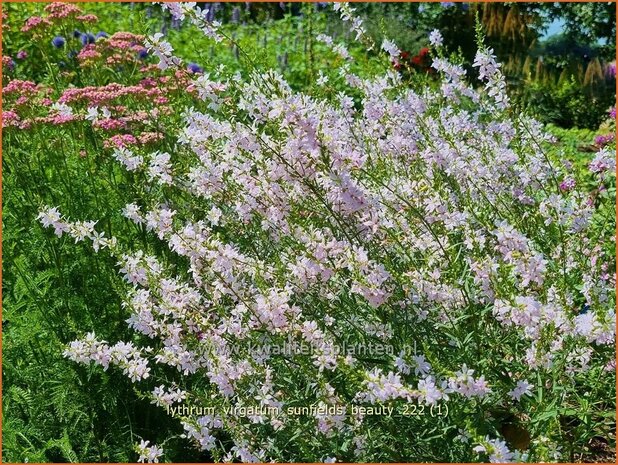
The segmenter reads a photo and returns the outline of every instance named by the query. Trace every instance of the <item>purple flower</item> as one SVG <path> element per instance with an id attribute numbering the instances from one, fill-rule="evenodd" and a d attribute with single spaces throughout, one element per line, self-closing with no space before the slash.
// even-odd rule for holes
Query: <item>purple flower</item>
<path id="1" fill-rule="evenodd" d="M 7 67 L 10 71 L 14 70 L 15 66 L 15 61 L 10 57 L 3 57 L 3 66 L 7 66 Z"/>
<path id="2" fill-rule="evenodd" d="M 616 119 L 616 108 L 615 106 L 611 108 L 609 112 L 609 116 L 613 119 Z"/>
<path id="3" fill-rule="evenodd" d="M 595 157 L 589 164 L 589 170 L 594 173 L 603 173 L 607 171 L 614 171 L 616 166 L 615 154 L 610 152 L 607 148 L 603 148 L 598 151 Z"/>
<path id="4" fill-rule="evenodd" d="M 22 60 L 26 59 L 28 55 L 27 51 L 21 50 L 17 52 L 16 57 L 17 59 Z"/>
<path id="5" fill-rule="evenodd" d="M 595 138 L 595 145 L 602 147 L 614 140 L 614 134 L 607 134 L 605 135 L 597 135 Z"/>
<path id="6" fill-rule="evenodd" d="M 560 189 L 565 192 L 570 190 L 575 187 L 576 183 L 574 179 L 572 178 L 567 178 L 560 183 Z"/>
<path id="7" fill-rule="evenodd" d="M 53 46 L 57 48 L 61 48 L 65 46 L 66 40 L 61 36 L 57 36 L 53 38 L 51 42 Z"/>
<path id="8" fill-rule="evenodd" d="M 204 69 L 197 64 L 192 62 L 187 65 L 187 70 L 193 73 L 203 73 Z"/>
<path id="9" fill-rule="evenodd" d="M 216 4 L 211 4 L 208 9 L 208 11 L 206 15 L 206 18 L 208 22 L 213 22 L 215 18 Z"/>
<path id="10" fill-rule="evenodd" d="M 146 48 L 142 48 L 137 54 L 138 58 L 141 59 L 146 59 L 148 56 L 148 52 Z"/>

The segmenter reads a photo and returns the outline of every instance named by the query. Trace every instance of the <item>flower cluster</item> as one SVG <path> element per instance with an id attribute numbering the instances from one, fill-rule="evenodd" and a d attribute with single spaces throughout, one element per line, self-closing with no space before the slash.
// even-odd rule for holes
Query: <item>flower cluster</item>
<path id="1" fill-rule="evenodd" d="M 142 440 L 140 444 L 136 445 L 136 451 L 139 455 L 138 462 L 141 463 L 147 462 L 148 463 L 158 463 L 160 458 L 163 454 L 163 449 L 155 445 L 149 446 L 150 442 Z"/>

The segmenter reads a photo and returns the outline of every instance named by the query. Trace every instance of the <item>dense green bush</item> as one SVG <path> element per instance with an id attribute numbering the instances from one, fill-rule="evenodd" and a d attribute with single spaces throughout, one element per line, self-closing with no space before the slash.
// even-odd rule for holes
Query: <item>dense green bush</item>
<path id="1" fill-rule="evenodd" d="M 542 122 L 547 123 L 552 123 L 565 128 L 573 127 L 591 129 L 596 129 L 606 119 L 608 111 L 615 103 L 614 90 L 610 84 L 592 89 L 586 87 L 572 79 L 566 79 L 557 84 L 540 81 L 524 82 L 520 84 L 521 88 L 519 95 L 521 105 Z"/>
<path id="2" fill-rule="evenodd" d="M 168 198 L 184 214 L 207 215 L 210 204 L 167 186 L 153 186 L 146 173 L 129 173 L 113 158 L 115 151 L 105 144 L 117 133 L 96 128 L 85 117 L 87 106 L 74 105 L 79 118 L 66 124 L 36 124 L 31 128 L 13 127 L 3 130 L 3 376 L 3 460 L 10 462 L 127 462 L 139 457 L 131 447 L 143 437 L 164 446 L 166 461 L 211 461 L 215 455 L 189 447 L 180 424 L 152 403 L 149 391 L 178 374 L 167 366 L 136 386 L 115 368 L 78 365 L 61 356 L 67 344 L 91 330 L 103 340 L 149 343 L 149 339 L 128 329 L 125 321 L 132 313 L 121 297 L 128 286 L 115 271 L 117 260 L 103 251 L 97 254 L 90 247 L 34 225 L 34 218 L 44 205 L 58 206 L 71 219 L 98 219 L 97 230 L 121 238 L 123 244 L 162 257 L 172 272 L 187 279 L 187 260 L 170 252 L 165 244 L 142 225 L 131 224 L 119 213 L 128 202 L 157 202 Z M 228 79 L 239 71 L 241 83 L 257 69 L 277 69 L 296 93 L 332 106 L 344 89 L 351 97 L 351 108 L 362 110 L 363 91 L 350 88 L 339 75 L 344 61 L 314 37 L 330 27 L 324 15 L 305 5 L 279 19 L 256 25 L 247 13 L 247 24 L 225 23 L 220 31 L 230 38 L 218 46 L 189 28 L 172 27 L 170 19 L 146 6 L 91 4 L 82 7 L 99 15 L 98 28 L 110 34 L 122 29 L 150 36 L 164 27 L 178 55 L 201 66 L 212 79 Z M 576 391 L 544 390 L 540 384 L 530 397 L 530 415 L 522 415 L 504 393 L 507 405 L 453 401 L 454 408 L 473 430 L 504 436 L 512 448 L 521 432 L 512 426 L 524 423 L 533 436 L 536 458 L 553 459 L 559 437 L 570 460 L 605 458 L 605 449 L 591 445 L 596 437 L 610 444 L 615 421 L 611 403 L 614 380 L 599 363 L 611 354 L 606 346 L 595 348 L 594 370 L 576 375 L 577 387 L 595 397 L 593 401 Z M 15 58 L 14 67 L 4 73 L 4 83 L 32 80 L 52 97 L 47 104 L 37 97 L 20 107 L 14 92 L 5 99 L 5 108 L 30 120 L 54 113 L 48 107 L 68 89 L 112 83 L 135 84 L 144 78 L 180 76 L 159 74 L 152 57 L 143 63 L 152 65 L 143 72 L 136 67 L 84 66 L 68 59 L 67 50 L 51 46 L 53 36 L 63 33 L 71 47 L 80 48 L 79 40 L 70 36 L 76 26 L 84 32 L 89 25 L 60 23 L 61 30 L 49 30 L 34 40 L 19 29 L 31 14 L 41 14 L 42 5 L 9 4 L 3 39 L 4 52 Z M 412 419 L 403 428 L 399 420 L 370 419 L 367 438 L 376 460 L 417 458 L 424 460 L 472 457 L 471 444 L 459 443 L 451 449 L 443 447 L 445 434 L 465 439 L 446 419 Z M 494 350 L 463 327 L 434 329 L 395 319 L 402 342 L 422 332 L 452 359 L 436 360 L 435 367 L 445 362 L 444 377 L 468 348 Z M 578 149 L 591 138 L 586 132 L 554 130 L 560 140 L 554 145 L 544 144 L 552 163 L 575 162 L 577 179 L 590 183 L 578 185 L 586 195 L 600 184 L 587 170 L 592 156 Z M 182 111 L 170 111 L 149 126 L 134 131 L 161 130 L 166 136 L 155 145 L 135 149 L 145 154 L 155 149 L 172 152 L 176 169 L 183 171 L 196 161 L 190 151 L 176 147 L 177 135 L 185 128 Z M 314 446 L 338 448 L 341 457 L 350 457 L 355 444 L 334 438 L 327 444 L 299 420 L 297 436 L 278 443 L 280 456 L 320 459 Z M 222 241 L 239 242 L 246 253 L 272 259 L 281 246 L 255 223 L 214 229 Z M 158 103 L 135 96 L 121 100 L 126 109 L 113 109 L 114 113 L 195 107 L 208 114 L 207 104 L 185 89 L 161 83 L 169 102 Z M 354 42 L 354 34 L 341 33 L 338 38 L 346 43 L 354 60 L 346 72 L 350 77 L 371 78 L 390 69 L 388 60 Z M 319 221 L 326 226 L 331 214 L 309 195 L 292 211 L 301 226 Z M 436 91 L 435 79 L 411 74 L 396 88 L 374 97 L 391 106 L 394 92 Z M 607 207 L 601 213 L 609 216 L 606 223 L 595 217 L 594 230 L 601 237 L 612 231 L 610 201 L 615 192 L 611 187 L 594 195 Z M 282 363 L 276 373 L 286 373 L 285 386 L 293 386 L 315 380 L 310 363 L 292 372 Z M 394 166 L 402 177 L 412 165 L 404 159 L 381 164 L 379 157 L 368 162 L 380 182 Z M 351 369 L 329 380 L 344 394 L 361 381 Z M 481 362 L 499 384 L 509 377 L 500 370 L 502 361 L 498 357 Z M 453 261 L 465 252 L 458 233 L 445 232 Z M 435 185 L 450 193 L 457 184 L 448 173 L 436 169 Z M 404 268 L 411 246 L 390 254 L 387 267 Z M 525 133 L 519 135 L 515 147 L 524 157 L 538 150 Z M 342 303 L 372 316 L 374 311 L 354 293 Z M 436 98 L 429 118 L 417 120 L 430 125 L 441 119 L 440 109 L 462 111 L 456 106 L 443 108 Z M 182 386 L 204 395 L 211 392 L 203 375 Z M 369 147 L 388 139 L 406 124 L 394 124 L 382 135 L 365 141 Z M 259 135 L 280 135 L 287 130 L 274 119 Z M 449 120 L 452 124 L 465 124 L 475 106 L 466 100 L 465 117 Z M 309 311 L 321 311 L 322 299 L 307 295 Z M 234 108 L 243 88 L 225 100 L 224 110 Z M 515 203 L 515 220 L 535 210 Z M 559 242 L 557 226 L 538 242 Z M 230 449 L 233 438 L 221 432 L 220 449 Z M 375 29 L 384 35 L 391 23 L 377 19 Z M 386 448 L 379 431 L 387 431 L 391 443 L 403 446 Z M 388 308 L 378 316 L 386 320 L 402 312 Z M 421 249 L 412 258 L 420 267 L 427 262 Z M 435 135 L 450 143 L 447 130 L 435 127 Z M 518 340 L 516 333 L 504 334 L 504 346 Z M 483 134 L 459 129 L 468 141 Z M 372 257 L 382 255 L 381 243 L 371 247 Z M 523 228 L 543 228 L 539 217 Z M 396 230 L 393 240 L 408 240 L 409 235 Z M 242 111 L 227 116 L 242 125 Z M 476 314 L 461 314 L 461 320 L 477 321 Z M 431 151 L 432 137 L 418 139 Z M 483 123 L 490 129 L 492 114 L 486 112 Z M 511 124 L 510 116 L 501 115 L 503 128 Z M 19 51 L 28 52 L 29 59 L 16 59 Z M 467 349 L 460 351 L 448 345 L 454 341 Z M 443 270 L 446 276 L 455 276 L 456 268 Z M 269 19 L 262 10 L 253 19 Z M 392 118 L 404 118 L 401 112 L 391 111 Z M 498 200 L 511 202 L 508 192 Z M 611 244 L 602 244 L 611 256 Z M 491 320 L 487 308 L 481 317 Z"/>

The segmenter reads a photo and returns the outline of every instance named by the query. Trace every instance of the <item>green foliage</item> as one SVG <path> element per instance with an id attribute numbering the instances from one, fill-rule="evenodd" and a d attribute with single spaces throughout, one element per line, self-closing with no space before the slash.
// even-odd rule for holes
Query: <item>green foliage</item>
<path id="1" fill-rule="evenodd" d="M 542 56 L 544 65 L 554 65 L 557 69 L 566 68 L 574 61 L 582 63 L 582 59 L 588 60 L 602 55 L 607 48 L 598 44 L 592 44 L 588 42 L 583 42 L 578 40 L 573 37 L 563 33 L 552 36 L 536 44 L 530 51 L 530 56 L 536 59 Z"/>
<path id="2" fill-rule="evenodd" d="M 543 5 L 542 9 L 552 18 L 564 18 L 566 25 L 566 35 L 580 41 L 585 41 L 593 44 L 603 40 L 606 46 L 603 50 L 603 55 L 605 59 L 610 60 L 615 59 L 616 15 L 616 11 L 615 2 L 567 2 L 565 3 L 548 3 Z"/>
<path id="3" fill-rule="evenodd" d="M 66 241 L 56 242 L 35 221 L 38 209 L 46 202 L 63 204 L 72 215 L 81 216 L 94 209 L 100 212 L 107 235 L 114 231 L 134 241 L 143 241 L 143 233 L 137 230 L 122 230 L 117 213 L 126 199 L 116 194 L 123 189 L 112 189 L 110 183 L 123 183 L 113 164 L 94 139 L 48 128 L 32 134 L 4 134 L 3 141 L 3 364 L 3 457 L 7 462 L 125 462 L 136 461 L 130 447 L 137 437 L 151 433 L 164 422 L 155 406 L 138 399 L 130 382 L 119 373 L 103 373 L 97 370 L 78 369 L 61 355 L 66 345 L 87 330 L 109 340 L 127 336 L 126 313 L 118 296 L 122 284 L 114 269 L 114 262 Z M 138 194 L 125 191 L 129 199 Z"/>
<path id="4" fill-rule="evenodd" d="M 128 225 L 118 214 L 125 204 L 143 198 L 146 193 L 128 188 L 138 184 L 117 166 L 92 132 L 89 124 L 78 130 L 44 128 L 26 133 L 4 132 L 3 137 L 3 373 L 3 453 L 5 462 L 131 462 L 137 460 L 131 446 L 141 437 L 165 440 L 161 432 L 175 431 L 180 435 L 179 425 L 141 396 L 122 373 L 78 366 L 61 356 L 66 344 L 91 330 L 104 340 L 130 340 L 136 336 L 126 328 L 127 315 L 120 299 L 124 284 L 114 270 L 115 262 L 65 238 L 59 241 L 34 220 L 42 205 L 59 205 L 62 211 L 73 218 L 89 218 L 94 210 L 102 231 L 148 250 L 163 251 L 162 243 L 146 235 L 143 228 Z M 223 29 L 243 50 L 253 50 L 252 56 L 242 55 L 235 46 L 214 48 L 196 39 L 193 29 L 173 29 L 160 17 L 149 17 L 147 7 L 96 3 L 83 5 L 84 10 L 100 15 L 99 29 L 112 33 L 121 29 L 144 34 L 168 27 L 169 39 L 180 55 L 193 60 L 212 73 L 220 66 L 246 74 L 255 66 L 278 68 L 292 87 L 320 95 L 335 96 L 339 88 L 336 80 L 341 61 L 313 38 L 320 32 L 338 33 L 325 15 L 317 14 L 311 6 L 298 7 L 304 15 L 288 10 L 276 21 L 265 11 L 243 12 L 245 25 L 226 24 Z M 49 37 L 37 44 L 16 33 L 24 18 L 41 10 L 41 4 L 3 4 L 9 14 L 9 33 L 3 34 L 3 49 L 10 55 L 25 49 L 32 59 L 17 66 L 16 77 L 57 84 L 58 89 L 70 86 L 100 85 L 109 81 L 131 82 L 137 78 L 128 70 L 107 69 L 82 72 L 67 60 L 62 70 L 58 62 L 66 60 L 65 53 L 52 49 Z M 610 104 L 607 98 L 594 100 L 577 85 L 569 82 L 548 89 L 538 82 L 527 87 L 530 109 L 545 121 L 564 126 L 597 127 Z M 587 399 L 579 399 L 579 404 L 563 405 L 558 391 L 544 412 L 533 412 L 532 432 L 559 427 L 559 417 L 572 420 L 580 442 L 571 446 L 575 451 L 596 435 L 608 435 L 613 422 L 606 405 L 590 405 Z M 412 4 L 399 6 L 379 5 L 385 14 L 369 24 L 369 30 L 377 37 L 387 35 L 414 52 L 424 41 L 404 17 L 418 8 Z M 589 154 L 579 151 L 580 143 L 592 140 L 592 132 L 555 129 L 560 141 L 552 155 L 558 160 L 569 159 L 581 167 L 589 161 Z M 401 428 L 396 417 L 388 426 L 395 436 L 413 437 L 421 425 L 427 442 L 451 433 L 439 419 L 423 425 L 420 419 Z M 385 61 L 364 50 L 348 36 L 348 46 L 355 60 L 352 70 L 362 76 L 371 76 L 383 69 Z M 194 451 L 175 437 L 168 445 L 167 459 L 178 461 L 210 461 L 213 457 Z M 415 447 L 419 460 L 450 462 L 458 456 L 457 446 L 429 451 L 420 440 Z M 595 387 L 600 392 L 611 393 L 615 386 L 596 382 L 594 372 L 577 381 Z M 330 83 L 323 88 L 314 87 L 317 69 L 325 70 Z M 172 134 L 180 116 L 166 120 Z M 298 456 L 314 457 L 314 450 L 300 450 Z M 429 82 L 426 77 L 413 76 L 410 83 Z M 474 30 L 461 27 L 470 33 L 467 39 L 474 41 Z M 294 447 L 292 437 L 282 450 Z M 158 380 L 153 378 L 146 386 L 155 387 Z M 376 435 L 372 440 L 379 445 L 382 439 Z M 343 452 L 355 446 L 344 443 Z M 464 343 L 468 335 L 455 336 Z M 499 414 L 494 425 L 500 427 Z M 498 414 L 494 409 L 483 413 Z"/>
<path id="5" fill-rule="evenodd" d="M 544 123 L 551 123 L 565 128 L 578 127 L 576 128 L 596 129 L 607 117 L 608 111 L 615 103 L 614 90 L 608 87 L 592 90 L 580 85 L 572 78 L 555 84 L 538 81 L 522 83 L 518 97 L 524 106 L 531 114 Z"/>

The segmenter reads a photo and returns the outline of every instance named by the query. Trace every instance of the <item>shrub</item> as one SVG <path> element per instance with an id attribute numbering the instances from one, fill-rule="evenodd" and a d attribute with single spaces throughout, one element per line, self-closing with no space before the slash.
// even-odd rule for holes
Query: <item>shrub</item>
<path id="1" fill-rule="evenodd" d="M 128 335 L 97 334 L 84 323 L 83 336 L 64 348 L 65 357 L 82 365 L 98 365 L 97 373 L 124 373 L 138 392 L 183 426 L 183 438 L 215 460 L 266 461 L 544 461 L 571 458 L 597 434 L 609 438 L 608 412 L 614 409 L 615 361 L 614 155 L 610 148 L 600 150 L 585 170 L 575 171 L 545 151 L 552 140 L 539 124 L 511 108 L 498 62 L 480 39 L 475 64 L 482 82 L 479 89 L 466 82 L 464 70 L 434 47 L 432 65 L 441 80 L 438 88 L 409 88 L 389 63 L 401 53 L 391 41 L 383 41 L 385 75 L 364 79 L 353 73 L 344 49 L 323 36 L 321 40 L 343 59 L 336 83 L 347 91 L 334 93 L 323 79 L 307 92 L 294 91 L 279 73 L 254 66 L 247 78 L 224 70 L 203 73 L 190 70 L 161 34 L 146 38 L 145 45 L 159 66 L 137 66 L 130 83 L 66 89 L 49 104 L 47 89 L 14 80 L 11 86 L 28 89 L 34 102 L 22 109 L 15 99 L 6 129 L 11 138 L 51 131 L 92 140 L 105 164 L 111 204 L 130 196 L 120 215 L 66 214 L 59 201 L 43 206 L 38 216 L 51 243 L 65 237 L 89 244 L 105 274 L 114 262 L 125 283 L 116 285 L 127 314 Z M 169 450 L 178 455 L 177 434 L 170 428 L 140 439 L 134 448 L 139 461 L 159 461 Z M 216 43 L 231 40 L 198 7 L 166 3 L 176 20 L 186 20 Z M 365 46 L 378 50 L 347 3 L 334 6 Z M 113 36 L 82 50 L 106 50 Z M 14 157 L 15 144 L 4 152 Z"/>
<path id="2" fill-rule="evenodd" d="M 615 103 L 615 80 L 600 86 L 594 91 L 571 78 L 563 80 L 557 84 L 535 81 L 526 83 L 522 99 L 523 104 L 536 118 L 545 123 L 552 123 L 566 128 L 573 127 L 592 129 L 596 129 L 604 119 L 608 109 Z"/>

